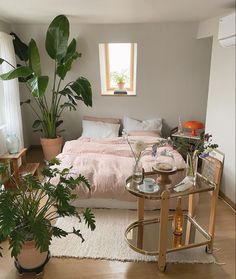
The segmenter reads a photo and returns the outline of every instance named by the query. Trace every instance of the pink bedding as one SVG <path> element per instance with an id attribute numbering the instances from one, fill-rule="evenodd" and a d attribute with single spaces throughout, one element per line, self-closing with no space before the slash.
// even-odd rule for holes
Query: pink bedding
<path id="1" fill-rule="evenodd" d="M 126 141 L 122 138 L 118 138 L 98 140 L 87 138 L 79 138 L 81 139 L 66 142 L 62 152 L 56 157 L 61 160 L 60 168 L 63 168 L 73 166 L 72 171 L 73 175 L 76 176 L 80 174 L 84 175 L 90 182 L 92 186 L 90 194 L 84 187 L 77 187 L 76 194 L 77 192 L 79 198 L 106 198 L 127 201 L 133 201 L 134 197 L 127 192 L 124 187 L 126 179 L 131 175 L 134 162 L 130 149 Z M 155 163 L 155 158 L 152 157 L 151 152 L 151 145 L 158 140 L 156 137 L 144 136 L 132 136 L 128 138 L 132 141 L 142 140 L 150 146 L 146 150 L 144 155 L 141 160 L 145 171 L 151 171 L 152 167 Z M 158 153 L 165 149 L 171 150 L 175 160 L 176 166 L 181 169 L 185 167 L 185 163 L 181 155 L 170 147 L 163 147 L 158 149 Z M 176 179 L 180 181 L 182 178 Z"/>

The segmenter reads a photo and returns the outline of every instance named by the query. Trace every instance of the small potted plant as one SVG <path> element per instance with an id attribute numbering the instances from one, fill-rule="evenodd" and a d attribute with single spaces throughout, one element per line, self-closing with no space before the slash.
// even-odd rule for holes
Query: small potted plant
<path id="1" fill-rule="evenodd" d="M 50 77 L 44 74 L 41 69 L 40 54 L 36 43 L 34 39 L 30 40 L 29 45 L 22 42 L 16 34 L 12 33 L 15 52 L 21 62 L 16 67 L 4 59 L 0 57 L 0 64 L 6 63 L 12 67 L 11 71 L 0 75 L 0 79 L 5 80 L 11 80 L 17 78 L 22 82 L 26 84 L 26 87 L 29 92 L 29 98 L 21 102 L 21 104 L 28 104 L 35 115 L 35 119 L 32 126 L 34 132 L 42 131 L 41 143 L 43 150 L 45 159 L 50 160 L 61 152 L 63 140 L 59 133 L 63 131 L 59 127 L 63 122 L 62 115 L 66 109 L 75 111 L 79 101 L 83 101 L 86 106 L 92 106 L 92 91 L 90 83 L 85 77 L 78 77 L 74 80 L 67 82 L 66 77 L 70 71 L 74 61 L 81 57 L 81 53 L 77 52 L 76 40 L 72 39 L 69 43 L 69 31 L 70 27 L 68 19 L 65 15 L 58 15 L 51 23 L 48 28 L 46 35 L 45 46 L 47 54 L 53 60 L 54 70 Z"/>
<path id="2" fill-rule="evenodd" d="M 127 74 L 124 72 L 113 72 L 112 75 L 113 82 L 114 81 L 116 82 L 119 89 L 120 90 L 124 90 L 125 84 L 127 82 L 128 78 Z"/>
<path id="3" fill-rule="evenodd" d="M 90 190 L 90 185 L 88 181 L 84 176 L 80 175 L 74 179 L 70 174 L 70 168 L 60 170 L 57 166 L 60 162 L 55 158 L 49 165 L 41 171 L 45 178 L 43 183 L 37 178 L 29 174 L 24 176 L 19 184 L 11 177 L 17 189 L 12 190 L 6 189 L 2 186 L 0 190 L 0 243 L 8 238 L 9 240 L 9 248 L 11 251 L 11 256 L 15 258 L 15 265 L 20 273 L 30 271 L 41 272 L 44 266 L 50 258 L 49 247 L 52 237 L 57 237 L 61 238 L 66 236 L 71 233 L 77 235 L 83 242 L 84 239 L 78 227 L 69 232 L 63 230 L 56 225 L 55 220 L 61 217 L 68 216 L 74 216 L 81 222 L 83 220 L 91 230 L 95 230 L 95 222 L 94 215 L 90 209 L 86 209 L 80 213 L 77 210 L 70 202 L 76 197 L 72 192 L 81 183 Z M 51 183 L 56 179 L 57 183 Z"/>

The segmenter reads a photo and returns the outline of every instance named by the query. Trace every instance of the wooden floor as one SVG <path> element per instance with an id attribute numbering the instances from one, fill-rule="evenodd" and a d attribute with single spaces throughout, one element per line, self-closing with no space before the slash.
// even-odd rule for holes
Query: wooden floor
<path id="1" fill-rule="evenodd" d="M 153 263 L 126 263 L 110 261 L 80 259 L 61 259 L 55 258 L 51 259 L 45 269 L 44 273 L 38 276 L 28 275 L 19 276 L 15 269 L 13 262 L 7 249 L 7 242 L 3 242 L 4 251 L 3 249 L 4 257 L 0 261 L 0 279 L 32 278 L 55 279 L 74 279 L 93 278 L 100 279 L 133 278 L 152 279 L 157 278 L 202 279 L 200 278 L 209 279 L 235 279 L 235 213 L 221 200 L 219 200 L 217 214 L 215 248 L 219 249 L 214 252 L 217 262 L 226 264 L 221 265 L 215 264 L 168 264 L 166 272 L 162 273 L 157 270 L 157 264 Z M 205 226 L 208 222 L 209 202 L 209 193 L 204 193 L 200 197 L 199 209 L 197 213 L 198 219 L 201 225 Z M 41 160 L 41 152 L 33 152 L 29 159 L 35 161 L 35 158 Z"/>

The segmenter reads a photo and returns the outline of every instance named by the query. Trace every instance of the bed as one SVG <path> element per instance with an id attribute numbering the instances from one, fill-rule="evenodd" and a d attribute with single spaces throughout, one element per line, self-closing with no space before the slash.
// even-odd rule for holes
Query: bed
<path id="1" fill-rule="evenodd" d="M 62 153 L 56 157 L 61 161 L 61 168 L 73 166 L 71 172 L 75 176 L 82 173 L 90 182 L 92 187 L 90 193 L 83 187 L 79 187 L 75 190 L 78 197 L 74 202 L 74 205 L 79 207 L 126 208 L 136 208 L 135 198 L 126 191 L 124 186 L 126 180 L 132 173 L 134 162 L 133 156 L 127 143 L 122 137 L 118 137 L 101 139 L 97 139 L 86 137 L 82 137 L 76 140 L 67 141 L 64 146 Z M 145 171 L 151 171 L 153 166 L 155 163 L 155 159 L 151 154 L 151 145 L 161 138 L 151 136 L 129 136 L 130 143 L 140 140 L 144 141 L 148 146 L 144 154 L 141 159 L 142 164 Z M 182 169 L 185 167 L 185 163 L 181 155 L 170 147 L 160 147 L 157 152 L 161 152 L 165 149 L 168 149 L 172 154 L 175 160 L 176 165 L 178 169 Z M 178 171 L 173 178 L 177 184 L 184 178 L 184 171 Z M 147 202 L 147 208 L 159 208 L 158 202 Z M 175 202 L 171 204 L 171 208 L 175 208 Z M 186 201 L 184 206 L 186 207 Z"/>

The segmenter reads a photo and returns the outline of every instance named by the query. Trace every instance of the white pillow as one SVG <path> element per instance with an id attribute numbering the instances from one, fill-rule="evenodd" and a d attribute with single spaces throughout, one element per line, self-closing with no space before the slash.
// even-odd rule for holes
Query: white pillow
<path id="1" fill-rule="evenodd" d="M 129 134 L 131 131 L 131 133 L 135 131 L 150 131 L 158 133 L 159 135 L 161 134 L 162 124 L 162 120 L 161 118 L 145 120 L 143 121 L 138 120 L 125 116 L 124 116 L 123 120 L 123 124 L 125 132 Z"/>
<path id="2" fill-rule="evenodd" d="M 118 137 L 119 133 L 120 124 L 105 123 L 103 122 L 91 121 L 83 120 L 82 123 L 83 130 L 82 135 L 82 137 L 97 138 L 97 139 L 108 138 Z"/>

